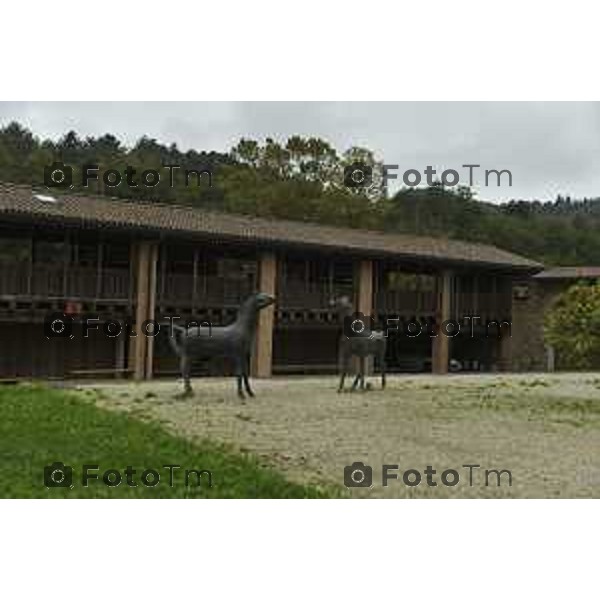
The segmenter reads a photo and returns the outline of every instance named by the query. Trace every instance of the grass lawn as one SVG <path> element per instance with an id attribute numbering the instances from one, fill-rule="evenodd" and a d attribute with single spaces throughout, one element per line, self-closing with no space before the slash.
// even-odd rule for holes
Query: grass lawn
<path id="1" fill-rule="evenodd" d="M 182 384 L 173 380 L 156 380 L 139 384 L 127 382 L 91 383 L 98 406 L 160 423 L 166 430 L 193 443 L 209 438 L 251 454 L 298 484 L 321 486 L 330 485 L 344 486 L 345 467 L 359 461 L 372 466 L 372 488 L 348 488 L 347 495 L 362 498 L 600 498 L 600 373 L 557 373 L 553 374 L 511 374 L 390 376 L 385 392 L 378 391 L 376 377 L 371 393 L 338 394 L 336 377 L 279 377 L 255 381 L 257 396 L 242 403 L 236 396 L 234 379 L 207 378 L 194 380 L 195 396 L 183 400 L 175 398 Z M 437 472 L 438 485 L 430 488 L 424 479 L 418 487 L 405 486 L 399 478 L 385 487 L 382 482 L 383 464 L 399 465 L 398 473 L 414 468 L 423 473 L 430 464 Z M 484 470 L 510 470 L 512 483 L 504 476 L 502 483 L 486 485 L 484 474 Z M 440 475 L 446 469 L 456 469 L 461 475 L 457 486 L 439 485 Z M 474 486 L 469 484 L 466 464 L 481 464 Z"/>
<path id="2" fill-rule="evenodd" d="M 0 387 L 0 497 L 213 497 L 226 498 L 346 496 L 364 498 L 600 498 L 600 373 L 568 373 L 540 375 L 391 376 L 386 391 L 338 395 L 336 377 L 307 378 L 284 377 L 255 381 L 257 397 L 240 403 L 232 378 L 195 380 L 195 395 L 189 399 L 176 398 L 182 385 L 170 379 L 147 382 L 94 382 L 69 392 L 33 386 Z M 383 464 L 398 464 L 398 474 L 412 468 L 424 473 L 429 464 L 437 471 L 437 480 L 446 468 L 460 471 L 460 484 L 407 487 L 398 479 L 382 485 Z M 58 461 L 73 466 L 73 489 L 44 487 L 44 466 Z M 344 488 L 345 468 L 357 461 L 372 466 L 372 487 Z M 210 470 L 213 487 L 203 475 L 200 486 L 184 486 L 184 470 Z M 511 471 L 511 479 L 489 485 L 482 478 L 486 469 Z M 82 465 L 97 464 L 99 480 L 91 480 L 88 488 L 82 486 Z M 107 487 L 101 480 L 106 469 L 118 469 L 123 479 L 118 487 Z M 160 484 L 146 488 L 139 479 L 146 468 L 160 472 Z M 482 465 L 474 485 L 470 485 L 463 465 Z M 128 486 L 126 469 L 130 464 L 138 472 L 132 477 L 139 487 Z M 182 465 L 174 474 L 174 487 L 170 487 L 167 464 Z"/>
<path id="3" fill-rule="evenodd" d="M 145 422 L 128 414 L 107 411 L 94 405 L 93 395 L 77 394 L 41 387 L 20 385 L 0 388 L 0 498 L 167 498 L 302 498 L 326 497 L 337 493 L 335 489 L 291 483 L 273 469 L 260 465 L 258 459 L 209 442 L 186 440 L 167 433 L 158 423 Z M 46 487 L 44 483 L 44 466 L 59 462 L 73 467 L 72 487 Z M 101 482 L 106 469 L 117 469 L 123 478 L 118 486 L 110 487 Z M 142 472 L 152 468 L 160 474 L 160 481 L 155 487 L 148 487 L 141 482 Z M 83 465 L 98 465 L 98 479 L 89 481 L 88 488 L 82 485 Z M 208 474 L 200 475 L 190 474 L 188 487 L 184 482 L 186 470 L 210 471 L 211 487 Z M 138 487 L 128 486 L 126 470 L 130 465 L 137 473 L 130 472 L 129 480 Z M 180 469 L 165 469 L 162 465 L 180 465 Z M 151 484 L 155 477 L 149 473 L 146 480 Z M 109 481 L 116 481 L 117 474 L 111 474 Z M 168 481 L 173 473 L 173 487 Z"/>

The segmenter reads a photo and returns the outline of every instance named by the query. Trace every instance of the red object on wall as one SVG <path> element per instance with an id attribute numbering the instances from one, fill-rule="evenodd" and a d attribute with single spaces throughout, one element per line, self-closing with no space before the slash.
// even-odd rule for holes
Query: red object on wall
<path id="1" fill-rule="evenodd" d="M 80 314 L 82 311 L 82 306 L 80 302 L 67 301 L 65 304 L 64 314 L 69 315 L 73 315 Z"/>

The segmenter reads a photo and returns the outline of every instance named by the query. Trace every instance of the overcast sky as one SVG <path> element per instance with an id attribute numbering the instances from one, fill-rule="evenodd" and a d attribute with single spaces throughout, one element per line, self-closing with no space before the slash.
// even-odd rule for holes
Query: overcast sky
<path id="1" fill-rule="evenodd" d="M 72 128 L 82 136 L 112 133 L 129 146 L 144 134 L 167 144 L 174 142 L 183 150 L 191 149 L 227 151 L 242 137 L 284 139 L 293 134 L 323 137 L 341 151 L 353 145 L 369 147 L 383 162 L 399 165 L 398 175 L 411 168 L 423 171 L 429 164 L 439 173 L 444 169 L 456 169 L 464 182 L 468 183 L 468 171 L 462 164 L 480 164 L 482 168 L 474 171 L 475 188 L 480 198 L 485 200 L 528 199 L 554 199 L 558 193 L 575 197 L 600 197 L 600 103 L 550 103 L 384 102 L 234 102 L 144 103 L 138 102 L 88 103 L 0 102 L 0 126 L 16 119 L 39 136 L 57 138 Z M 511 170 L 513 186 L 509 188 L 507 176 L 499 188 L 493 176 L 488 187 L 483 186 L 485 169 Z"/>

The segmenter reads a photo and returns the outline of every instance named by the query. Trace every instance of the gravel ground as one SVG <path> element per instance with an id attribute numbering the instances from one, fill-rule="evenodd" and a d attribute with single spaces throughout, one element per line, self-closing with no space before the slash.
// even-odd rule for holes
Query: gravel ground
<path id="1" fill-rule="evenodd" d="M 373 466 L 371 488 L 355 487 L 347 490 L 352 497 L 433 497 L 600 498 L 600 374 L 571 374 L 412 376 L 390 376 L 387 390 L 337 394 L 335 377 L 301 378 L 288 377 L 254 381 L 257 397 L 243 402 L 236 398 L 234 380 L 212 378 L 194 381 L 195 397 L 183 399 L 173 397 L 182 390 L 180 382 L 119 383 L 86 385 L 98 390 L 98 404 L 112 410 L 132 411 L 139 417 L 161 421 L 172 433 L 192 439 L 210 438 L 250 452 L 285 473 L 289 479 L 304 483 L 344 485 L 344 467 L 358 461 Z M 382 464 L 398 465 L 398 479 L 382 487 Z M 418 486 L 406 486 L 402 477 L 408 469 L 417 469 L 423 478 Z M 454 486 L 444 485 L 440 474 L 449 468 L 458 472 L 459 482 Z M 510 470 L 513 484 L 508 485 L 508 474 L 501 475 L 501 485 L 497 486 L 497 476 L 491 473 L 485 486 L 485 469 Z M 437 472 L 429 476 L 438 486 L 428 485 L 425 470 L 429 465 Z M 481 468 L 473 468 L 473 485 L 469 485 L 469 470 L 465 464 L 478 464 Z M 448 484 L 456 475 L 447 473 Z"/>

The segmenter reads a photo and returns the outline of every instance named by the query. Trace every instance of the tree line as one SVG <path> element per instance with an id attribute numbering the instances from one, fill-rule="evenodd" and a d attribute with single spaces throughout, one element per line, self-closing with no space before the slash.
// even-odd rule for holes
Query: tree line
<path id="1" fill-rule="evenodd" d="M 172 188 L 167 175 L 154 187 L 105 186 L 101 177 L 84 189 L 76 185 L 72 192 L 101 194 L 137 200 L 185 204 L 207 209 L 344 226 L 459 239 L 492 244 L 550 265 L 600 265 L 600 198 L 573 199 L 563 195 L 551 200 L 524 201 L 517 199 L 497 205 L 477 199 L 470 188 L 463 186 L 448 188 L 438 182 L 428 187 L 402 188 L 391 195 L 380 175 L 382 164 L 368 148 L 354 147 L 340 152 L 326 141 L 315 137 L 293 136 L 282 143 L 269 138 L 263 141 L 242 139 L 228 153 L 209 150 L 181 150 L 175 144 L 167 145 L 145 136 L 130 147 L 125 146 L 112 134 L 82 138 L 73 130 L 58 140 L 42 139 L 14 121 L 0 129 L 0 180 L 44 188 L 44 167 L 60 161 L 73 167 L 75 185 L 81 180 L 81 168 L 85 165 L 99 165 L 100 170 L 114 169 L 122 173 L 129 166 L 139 174 L 145 170 L 165 171 L 163 165 L 176 165 L 182 170 L 212 172 L 212 186 L 206 185 L 201 177 L 198 185 L 186 184 L 184 177 L 174 177 Z M 347 187 L 344 170 L 357 162 L 372 168 L 373 180 L 367 187 Z"/>

